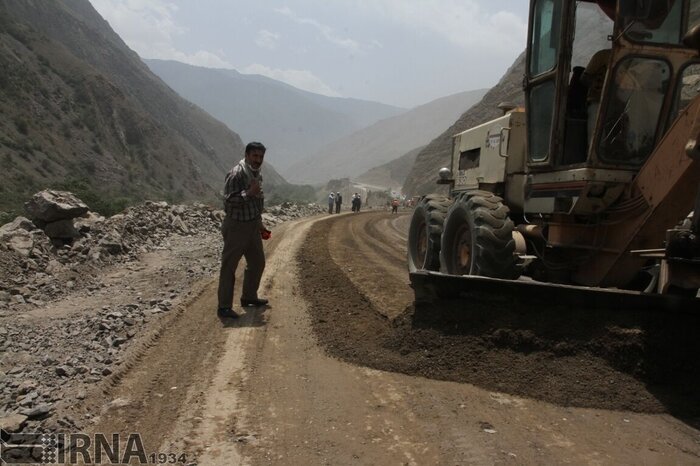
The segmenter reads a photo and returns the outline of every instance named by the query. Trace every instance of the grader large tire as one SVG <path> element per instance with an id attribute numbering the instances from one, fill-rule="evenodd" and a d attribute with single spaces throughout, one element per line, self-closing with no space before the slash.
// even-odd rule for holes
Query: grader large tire
<path id="1" fill-rule="evenodd" d="M 509 216 L 509 209 L 503 203 L 501 198 L 490 192 L 484 191 L 471 191 L 463 194 L 456 200 L 447 213 L 440 249 L 441 271 L 451 275 L 474 275 L 515 280 L 520 274 L 515 253 L 515 242 L 512 236 L 514 225 Z"/>
<path id="2" fill-rule="evenodd" d="M 431 194 L 422 198 L 416 205 L 411 221 L 408 234 L 408 244 L 407 251 L 409 272 L 414 272 L 418 270 L 438 271 L 440 267 L 440 247 L 442 230 L 447 211 L 452 202 L 448 197 L 436 194 Z"/>

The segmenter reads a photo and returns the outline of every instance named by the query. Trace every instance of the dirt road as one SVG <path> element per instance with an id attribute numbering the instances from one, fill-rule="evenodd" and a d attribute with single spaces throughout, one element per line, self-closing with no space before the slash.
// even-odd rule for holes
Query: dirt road
<path id="1" fill-rule="evenodd" d="M 102 432 L 140 432 L 149 451 L 185 453 L 189 463 L 204 465 L 271 464 L 699 464 L 700 436 L 696 414 L 681 416 L 647 384 L 581 345 L 553 348 L 529 333 L 495 328 L 465 327 L 465 321 L 440 314 L 437 310 L 414 309 L 404 262 L 408 216 L 369 212 L 306 219 L 277 226 L 267 250 L 268 262 L 260 292 L 272 303 L 267 309 L 250 309 L 237 321 L 220 321 L 214 314 L 216 279 L 196 282 L 184 310 L 164 318 L 145 347 L 134 351 L 110 387 L 89 399 L 84 408 L 102 413 L 93 429 Z"/>

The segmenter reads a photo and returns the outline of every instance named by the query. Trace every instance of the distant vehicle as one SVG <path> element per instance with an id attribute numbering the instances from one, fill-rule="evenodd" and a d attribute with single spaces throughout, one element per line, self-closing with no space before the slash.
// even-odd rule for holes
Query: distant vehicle
<path id="1" fill-rule="evenodd" d="M 421 197 L 422 196 L 414 196 L 406 200 L 406 207 L 415 207 L 416 204 L 420 201 Z"/>
<path id="2" fill-rule="evenodd" d="M 531 0 L 525 80 L 525 108 L 504 106 L 504 116 L 455 135 L 450 169 L 440 169 L 438 183 L 450 185 L 449 195 L 429 194 L 418 201 L 409 227 L 408 266 L 417 300 L 472 290 L 532 285 L 542 292 L 542 282 L 562 284 L 576 293 L 583 287 L 609 287 L 650 294 L 679 295 L 685 298 L 668 298 L 667 303 L 689 298 L 698 311 L 700 279 L 700 39 L 700 2 L 687 0 L 641 0 L 597 1 Z M 583 38 L 576 36 L 576 19 L 584 3 L 602 10 L 613 21 L 600 84 L 600 103 L 581 109 L 581 96 L 573 96 L 574 78 L 573 44 Z M 516 280 L 525 275 L 532 280 Z"/>

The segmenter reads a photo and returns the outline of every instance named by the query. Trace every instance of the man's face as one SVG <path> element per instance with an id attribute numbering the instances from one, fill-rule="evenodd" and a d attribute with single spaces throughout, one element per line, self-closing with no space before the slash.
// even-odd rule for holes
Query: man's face
<path id="1" fill-rule="evenodd" d="M 258 170 L 261 166 L 263 162 L 264 156 L 264 152 L 261 150 L 255 150 L 255 149 L 245 154 L 245 158 L 247 162 L 253 169 Z"/>

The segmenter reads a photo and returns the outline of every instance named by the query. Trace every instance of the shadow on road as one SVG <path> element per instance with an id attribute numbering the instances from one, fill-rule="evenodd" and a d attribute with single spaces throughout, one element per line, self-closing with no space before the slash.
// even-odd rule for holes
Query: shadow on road
<path id="1" fill-rule="evenodd" d="M 242 310 L 240 309 L 235 309 L 235 312 L 240 316 L 237 318 L 223 318 L 219 317 L 219 319 L 225 328 L 257 327 L 265 326 L 267 322 L 263 314 L 272 307 L 266 306 L 264 307 L 248 307 Z"/>

